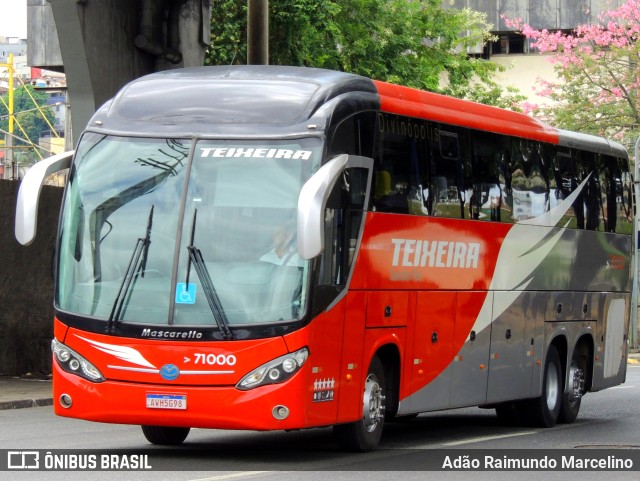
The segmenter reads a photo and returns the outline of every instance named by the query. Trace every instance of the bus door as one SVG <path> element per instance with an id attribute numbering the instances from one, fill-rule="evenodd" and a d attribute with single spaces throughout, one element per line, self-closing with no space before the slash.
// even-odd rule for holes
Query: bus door
<path id="1" fill-rule="evenodd" d="M 491 310 L 481 311 L 482 306 L 488 296 L 487 302 L 492 303 L 493 293 L 477 292 L 459 292 L 457 298 L 457 314 L 455 332 L 455 346 L 462 346 L 455 354 L 450 368 L 451 372 L 451 397 L 450 402 L 452 407 L 459 407 L 483 404 L 486 402 L 491 332 Z M 476 319 L 470 331 L 468 323 L 464 322 L 460 314 L 466 312 L 480 312 L 480 316 L 485 317 Z"/>
<path id="2" fill-rule="evenodd" d="M 401 408 L 401 413 L 414 412 L 421 412 L 449 407 L 449 400 L 451 380 L 451 373 L 447 368 L 453 355 L 454 320 L 456 315 L 456 292 L 421 291 L 417 293 L 415 320 L 413 324 L 413 333 L 408 332 L 408 339 L 413 338 L 413 348 L 410 392 L 414 393 Z"/>
<path id="3" fill-rule="evenodd" d="M 533 292 L 497 291 L 494 295 L 489 366 L 489 375 L 487 393 L 487 403 L 526 398 L 536 394 L 531 390 L 535 388 L 533 375 L 537 360 L 542 360 L 544 316 L 546 294 Z"/>

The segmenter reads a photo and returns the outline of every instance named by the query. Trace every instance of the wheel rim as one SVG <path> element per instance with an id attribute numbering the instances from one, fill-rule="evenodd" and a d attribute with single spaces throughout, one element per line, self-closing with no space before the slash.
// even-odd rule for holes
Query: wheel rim
<path id="1" fill-rule="evenodd" d="M 554 410 L 558 401 L 559 385 L 559 380 L 558 371 L 555 364 L 551 363 L 548 370 L 547 374 L 546 391 L 546 404 L 550 412 Z"/>
<path id="2" fill-rule="evenodd" d="M 367 431 L 370 432 L 374 431 L 383 420 L 385 407 L 384 405 L 385 397 L 377 377 L 373 374 L 369 374 L 366 380 L 365 385 L 363 403 L 363 416 L 364 426 Z"/>
<path id="3" fill-rule="evenodd" d="M 568 394 L 568 399 L 573 407 L 581 398 L 584 392 L 585 378 L 583 369 L 580 369 L 576 362 L 572 361 L 570 368 L 569 376 L 570 388 Z"/>

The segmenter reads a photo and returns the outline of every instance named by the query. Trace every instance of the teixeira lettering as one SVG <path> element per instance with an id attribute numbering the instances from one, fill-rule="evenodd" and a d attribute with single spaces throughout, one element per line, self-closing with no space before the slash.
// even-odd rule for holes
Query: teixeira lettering
<path id="1" fill-rule="evenodd" d="M 443 241 L 435 241 L 411 239 L 400 239 L 394 238 L 392 241 L 394 248 L 392 267 L 420 267 L 443 268 L 455 268 L 474 269 L 478 267 L 480 252 L 480 244 L 471 242 Z"/>
<path id="2" fill-rule="evenodd" d="M 230 147 L 207 147 L 201 149 L 201 158 L 256 158 L 306 160 L 310 159 L 313 151 L 307 150 L 299 150 L 268 148 L 252 148 Z"/>

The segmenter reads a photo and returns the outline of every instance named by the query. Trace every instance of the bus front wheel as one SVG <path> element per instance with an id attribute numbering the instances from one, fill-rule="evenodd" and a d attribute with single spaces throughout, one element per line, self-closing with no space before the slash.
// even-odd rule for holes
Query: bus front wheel
<path id="1" fill-rule="evenodd" d="M 345 450 L 363 452 L 375 449 L 379 443 L 382 433 L 385 415 L 385 378 L 382 363 L 378 357 L 374 357 L 369 368 L 363 391 L 363 397 L 362 418 L 356 422 L 333 426 L 334 434 L 339 445 Z"/>
<path id="2" fill-rule="evenodd" d="M 146 426 L 141 426 L 144 436 L 150 443 L 158 445 L 169 445 L 173 446 L 181 444 L 189 434 L 190 428 L 156 426 Z"/>

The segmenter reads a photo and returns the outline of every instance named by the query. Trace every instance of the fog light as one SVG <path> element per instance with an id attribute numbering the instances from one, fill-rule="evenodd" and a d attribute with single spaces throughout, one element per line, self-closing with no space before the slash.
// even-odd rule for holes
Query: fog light
<path id="1" fill-rule="evenodd" d="M 67 409 L 71 407 L 72 403 L 72 401 L 71 397 L 67 394 L 62 394 L 59 399 L 60 404 L 63 408 Z"/>
<path id="2" fill-rule="evenodd" d="M 278 405 L 273 408 L 272 413 L 275 419 L 282 420 L 288 417 L 290 412 L 288 408 L 287 407 L 282 405 Z"/>

